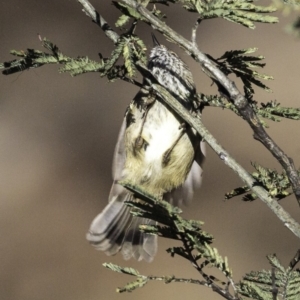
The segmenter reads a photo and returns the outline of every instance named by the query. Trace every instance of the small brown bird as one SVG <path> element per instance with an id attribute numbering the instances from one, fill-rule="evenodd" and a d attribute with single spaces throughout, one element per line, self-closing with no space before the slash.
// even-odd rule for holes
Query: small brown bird
<path id="1" fill-rule="evenodd" d="M 146 192 L 159 198 L 163 198 L 175 205 L 180 205 L 188 202 L 192 199 L 194 190 L 200 186 L 202 171 L 201 167 L 205 154 L 204 143 L 194 129 L 187 125 L 166 106 L 146 82 L 128 107 L 119 135 L 115 151 L 113 163 L 113 183 L 109 197 L 109 203 L 104 209 L 94 220 L 87 235 L 87 240 L 97 248 L 112 256 L 121 250 L 125 260 L 132 258 L 151 262 L 157 250 L 157 236 L 139 232 L 139 224 L 151 224 L 153 221 L 144 218 L 134 217 L 130 214 L 130 208 L 125 205 L 124 201 L 132 199 L 133 195 L 118 183 L 119 179 L 141 187 Z M 193 112 L 193 101 L 195 93 L 195 87 L 191 72 L 187 66 L 177 55 L 158 43 L 154 36 L 155 47 L 151 50 L 148 67 L 157 82 L 167 89 L 188 111 Z"/>

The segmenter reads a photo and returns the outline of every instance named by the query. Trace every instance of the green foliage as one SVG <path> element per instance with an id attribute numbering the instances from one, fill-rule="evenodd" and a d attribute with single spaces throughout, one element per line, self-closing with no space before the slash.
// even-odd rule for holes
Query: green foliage
<path id="1" fill-rule="evenodd" d="M 132 192 L 139 201 L 128 201 L 127 204 L 131 207 L 133 216 L 149 218 L 160 223 L 160 225 L 140 226 L 141 231 L 151 234 L 155 234 L 161 237 L 177 240 L 181 242 L 181 246 L 173 247 L 166 250 L 172 256 L 179 255 L 193 265 L 203 279 L 181 278 L 173 275 L 169 276 L 149 276 L 140 274 L 136 269 L 130 268 L 125 268 L 109 263 L 105 263 L 104 266 L 109 269 L 116 272 L 126 274 L 135 277 L 135 280 L 116 290 L 120 293 L 125 292 L 130 292 L 136 289 L 144 286 L 149 282 L 154 280 L 166 283 L 178 282 L 195 284 L 209 287 L 220 295 L 227 299 L 238 300 L 244 296 L 251 299 L 262 300 L 272 300 L 279 296 L 287 300 L 295 300 L 300 298 L 300 269 L 294 270 L 300 259 L 300 249 L 291 261 L 289 266 L 286 270 L 274 254 L 267 257 L 272 267 L 271 271 L 253 271 L 245 275 L 239 284 L 235 284 L 232 278 L 232 272 L 228 265 L 227 258 L 222 258 L 216 249 L 211 246 L 213 240 L 212 236 L 202 230 L 202 222 L 191 220 L 185 220 L 180 216 L 181 212 L 180 208 L 175 207 L 161 199 L 157 199 L 146 193 L 138 187 L 130 185 L 128 182 L 119 182 Z M 227 281 L 222 281 L 214 276 L 210 275 L 205 272 L 205 267 L 211 267 L 216 268 L 222 272 Z M 233 291 L 232 293 L 229 288 L 231 284 Z M 261 169 L 258 165 L 256 169 Z"/>
<path id="2" fill-rule="evenodd" d="M 192 220 L 186 220 L 180 216 L 181 210 L 177 207 L 172 206 L 171 204 L 161 199 L 157 199 L 146 193 L 138 187 L 130 185 L 128 182 L 119 182 L 133 193 L 136 199 L 141 199 L 126 202 L 127 205 L 131 207 L 131 212 L 134 216 L 148 218 L 160 224 L 150 226 L 146 225 L 140 226 L 140 231 L 150 234 L 154 234 L 162 237 L 180 241 L 182 246 L 172 247 L 166 250 L 173 257 L 177 255 L 191 262 L 201 276 L 203 277 L 204 281 L 200 281 L 195 279 L 190 279 L 178 278 L 174 276 L 148 276 L 140 275 L 138 271 L 132 269 L 124 268 L 110 264 L 105 264 L 106 267 L 114 271 L 128 274 L 136 277 L 138 279 L 117 290 L 120 292 L 130 291 L 143 286 L 151 280 L 162 280 L 167 283 L 174 282 L 187 282 L 200 284 L 209 286 L 220 291 L 224 291 L 232 282 L 232 272 L 228 264 L 227 257 L 223 258 L 218 252 L 217 249 L 212 247 L 213 237 L 208 233 L 202 230 L 203 222 Z M 222 272 L 225 278 L 227 278 L 227 282 L 222 281 L 213 276 L 207 275 L 204 270 L 207 266 L 216 268 Z"/>
<path id="3" fill-rule="evenodd" d="M 138 288 L 140 288 L 144 286 L 148 281 L 147 276 L 140 275 L 138 271 L 132 268 L 123 268 L 117 265 L 110 263 L 104 263 L 103 266 L 115 272 L 121 273 L 137 277 L 138 278 L 134 281 L 127 284 L 123 287 L 122 288 L 118 288 L 117 291 L 119 293 L 126 292 L 130 292 Z"/>
<path id="4" fill-rule="evenodd" d="M 300 251 L 299 249 L 296 255 L 291 262 L 289 267 L 286 269 L 282 266 L 276 255 L 271 255 L 267 256 L 268 260 L 272 267 L 272 270 L 266 271 L 265 270 L 259 271 L 253 271 L 249 273 L 244 276 L 242 281 L 238 285 L 238 290 L 240 294 L 247 297 L 252 299 L 263 300 L 283 299 L 288 300 L 296 300 L 300 299 L 300 273 L 299 269 L 294 270 L 295 265 L 299 262 L 299 257 Z"/>
<path id="5" fill-rule="evenodd" d="M 270 101 L 272 102 L 267 102 L 266 104 L 262 103 L 260 108 L 256 107 L 258 106 L 256 104 L 255 110 L 257 114 L 263 117 L 277 122 L 281 121 L 281 118 L 284 118 L 296 120 L 300 120 L 300 108 L 296 108 L 284 107 L 280 106 L 280 104 L 275 101 Z"/>
<path id="6" fill-rule="evenodd" d="M 271 169 L 265 168 L 253 162 L 252 165 L 256 170 L 256 172 L 253 172 L 252 175 L 256 181 L 256 185 L 260 185 L 266 189 L 271 197 L 274 197 L 278 199 L 282 199 L 288 196 L 292 193 L 290 190 L 291 186 L 290 182 L 284 170 L 282 174 L 280 174 L 276 171 Z M 253 193 L 248 193 L 251 189 L 247 186 L 242 186 L 231 191 L 225 194 L 225 199 L 228 199 L 247 193 L 243 198 L 244 201 L 252 201 L 257 199 L 257 195 Z"/>
<path id="7" fill-rule="evenodd" d="M 130 21 L 130 17 L 126 15 L 121 15 L 117 21 L 116 20 L 115 26 L 118 27 L 123 27 Z"/>
<path id="8" fill-rule="evenodd" d="M 220 58 L 215 59 L 208 55 L 218 66 L 223 73 L 227 75 L 234 74 L 241 79 L 244 85 L 244 91 L 246 96 L 250 97 L 254 92 L 252 85 L 253 84 L 262 88 L 267 91 L 271 90 L 259 80 L 272 80 L 274 77 L 267 75 L 258 73 L 258 72 L 252 69 L 257 68 L 263 68 L 266 64 L 259 62 L 265 58 L 264 56 L 249 56 L 248 54 L 254 53 L 259 49 L 255 48 L 249 48 L 247 49 L 226 51 Z"/>
<path id="9" fill-rule="evenodd" d="M 181 0 L 183 7 L 189 11 L 194 12 L 198 12 L 200 16 L 200 19 L 223 18 L 223 19 L 243 25 L 251 29 L 256 28 L 253 22 L 274 23 L 278 22 L 278 19 L 275 17 L 263 14 L 275 12 L 277 8 L 271 7 L 258 6 L 254 4 L 252 0 L 226 0 L 228 1 L 220 0 Z"/>
<path id="10" fill-rule="evenodd" d="M 63 73 L 68 72 L 66 73 L 70 73 L 71 76 L 75 76 L 90 72 L 99 72 L 99 70 L 101 70 L 103 66 L 103 62 L 98 62 L 91 60 L 87 57 L 80 57 L 76 59 L 72 59 L 64 64 L 64 66 L 59 69 L 59 72 Z"/>
<path id="11" fill-rule="evenodd" d="M 162 281 L 166 284 L 168 284 L 174 282 L 178 282 L 189 283 L 206 285 L 204 281 L 202 282 L 198 280 L 192 279 L 181 278 L 177 278 L 174 276 L 150 276 L 140 275 L 138 271 L 134 269 L 130 268 L 123 268 L 117 265 L 110 263 L 105 263 L 102 265 L 110 270 L 120 273 L 123 273 L 129 275 L 134 276 L 137 278 L 135 280 L 131 282 L 120 288 L 115 289 L 119 293 L 127 292 L 131 292 L 138 288 L 140 288 L 146 285 L 150 280 Z M 128 269 L 130 269 L 129 273 Z M 130 271 L 133 270 L 133 272 Z"/>
<path id="12" fill-rule="evenodd" d="M 64 67 L 60 68 L 60 72 L 69 72 L 73 76 L 84 73 L 89 72 L 98 72 L 102 69 L 104 65 L 103 61 L 98 62 L 90 60 L 88 57 L 84 57 L 72 58 L 65 55 L 61 52 L 57 46 L 45 38 L 41 41 L 43 47 L 47 49 L 50 53 L 32 49 L 27 49 L 27 51 L 20 51 L 12 50 L 11 54 L 18 57 L 21 57 L 21 59 L 17 59 L 7 62 L 0 64 L 0 69 L 6 69 L 1 72 L 5 75 L 7 75 L 22 71 L 28 69 L 40 67 L 46 64 L 60 64 Z"/>
<path id="13" fill-rule="evenodd" d="M 300 250 L 290 264 L 289 268 L 285 269 L 274 255 L 268 258 L 272 267 L 272 271 L 251 272 L 244 277 L 240 284 L 236 286 L 232 278 L 232 273 L 226 257 L 222 257 L 212 245 L 213 237 L 202 229 L 203 223 L 199 221 L 182 219 L 180 209 L 161 199 L 154 198 L 140 189 L 125 182 L 120 182 L 134 194 L 137 200 L 133 200 L 126 203 L 131 208 L 131 212 L 134 216 L 147 218 L 156 221 L 157 225 L 144 225 L 139 227 L 141 231 L 180 242 L 179 246 L 168 248 L 167 252 L 173 257 L 177 255 L 191 263 L 201 277 L 201 280 L 168 276 L 148 276 L 142 275 L 136 270 L 132 268 L 124 268 L 111 264 L 103 264 L 110 270 L 135 277 L 135 280 L 118 289 L 117 292 L 130 292 L 145 285 L 152 280 L 157 280 L 165 283 L 178 282 L 190 283 L 207 286 L 220 295 L 227 299 L 236 300 L 241 299 L 240 295 L 256 299 L 277 299 L 277 295 L 287 300 L 293 300 L 300 299 L 300 271 L 293 269 L 300 259 Z M 127 25 L 129 21 L 133 19 L 133 25 L 129 31 L 120 35 L 110 56 L 96 61 L 83 57 L 72 58 L 63 54 L 56 45 L 46 39 L 41 40 L 43 46 L 47 51 L 28 49 L 24 51 L 11 51 L 11 54 L 19 58 L 0 64 L 0 69 L 4 69 L 2 73 L 8 75 L 28 69 L 40 67 L 47 64 L 61 64 L 60 72 L 67 72 L 74 76 L 88 72 L 96 72 L 111 81 L 118 79 L 126 80 L 137 84 L 132 78 L 136 73 L 138 65 L 139 71 L 147 65 L 146 46 L 140 38 L 133 34 L 137 21 L 148 22 L 137 11 L 122 1 L 113 1 L 114 6 L 123 13 L 114 25 L 121 28 Z M 258 73 L 255 69 L 264 67 L 263 56 L 248 55 L 256 52 L 257 48 L 227 51 L 220 57 L 216 59 L 207 55 L 225 75 L 234 74 L 242 80 L 246 97 L 255 112 L 260 118 L 263 125 L 267 126 L 262 117 L 274 121 L 280 121 L 282 117 L 296 120 L 300 120 L 300 108 L 293 108 L 283 107 L 275 101 L 259 104 L 253 100 L 254 89 L 253 84 L 270 92 L 270 89 L 260 80 L 269 80 L 273 77 Z M 243 25 L 251 29 L 255 28 L 254 22 L 273 23 L 278 22 L 277 18 L 267 15 L 277 10 L 272 7 L 256 6 L 253 0 L 138 0 L 139 5 L 157 4 L 181 3 L 185 9 L 199 14 L 199 22 L 206 19 L 220 18 Z M 271 197 L 281 199 L 291 194 L 291 185 L 285 172 L 279 174 L 275 170 L 267 169 L 257 164 L 253 164 L 256 171 L 252 174 L 257 184 L 265 188 Z M 200 106 L 220 107 L 230 109 L 239 116 L 238 110 L 226 95 L 222 96 L 213 96 L 198 94 Z M 249 186 L 242 186 L 226 194 L 226 199 L 239 195 L 246 194 L 243 200 L 253 200 L 258 197 L 250 191 Z M 166 18 L 165 14 L 153 5 L 151 13 L 160 19 Z M 208 267 L 219 270 L 221 280 L 207 273 Z M 300 22 L 298 19 L 292 27 L 293 32 L 299 32 Z M 282 1 L 296 4 L 300 1 Z"/>
<path id="14" fill-rule="evenodd" d="M 249 102 L 253 109 L 260 119 L 261 122 L 264 127 L 268 127 L 268 125 L 263 119 L 263 118 L 271 120 L 276 122 L 280 122 L 283 118 L 295 120 L 300 120 L 300 108 L 282 107 L 279 103 L 275 101 L 271 101 L 266 103 L 261 103 L 260 106 L 257 102 L 253 100 Z M 201 93 L 197 95 L 198 99 L 202 106 L 219 107 L 225 109 L 229 109 L 239 116 L 240 116 L 239 112 L 233 104 L 226 99 L 228 98 L 215 95 L 206 95 Z"/>
<path id="15" fill-rule="evenodd" d="M 138 271 L 136 269 L 132 268 L 122 268 L 113 264 L 109 263 L 104 263 L 103 266 L 113 271 L 126 274 L 129 275 L 138 276 L 140 275 Z"/>
<path id="16" fill-rule="evenodd" d="M 0 69 L 5 69 L 2 73 L 7 75 L 23 71 L 27 69 L 40 67 L 46 64 L 59 64 L 64 65 L 58 70 L 61 72 L 68 72 L 72 76 L 74 76 L 89 72 L 98 72 L 102 77 L 105 76 L 111 81 L 119 78 L 132 77 L 135 75 L 136 69 L 135 62 L 139 60 L 139 61 L 146 65 L 147 60 L 146 53 L 146 48 L 142 40 L 135 36 L 124 34 L 119 39 L 114 50 L 113 51 L 110 58 L 102 59 L 98 62 L 92 60 L 87 57 L 82 57 L 72 58 L 65 55 L 59 50 L 57 46 L 45 38 L 42 41 L 42 46 L 51 52 L 49 53 L 32 49 L 27 49 L 27 51 L 20 51 L 12 50 L 11 54 L 15 56 L 21 57 L 21 59 L 17 59 L 0 64 Z M 124 64 L 120 65 L 116 65 L 120 59 L 124 59 Z"/>
<path id="17" fill-rule="evenodd" d="M 279 18 L 264 14 L 275 12 L 277 8 L 270 6 L 269 7 L 259 6 L 252 3 L 256 0 L 177 0 L 164 0 L 162 1 L 150 1 L 150 3 L 159 3 L 168 5 L 168 2 L 175 3 L 180 2 L 187 11 L 196 12 L 200 15 L 200 20 L 216 18 L 221 18 L 247 27 L 251 29 L 255 28 L 254 22 L 271 23 L 277 23 Z M 116 27 L 123 27 L 128 22 L 130 18 L 147 22 L 137 11 L 122 1 L 113 1 L 113 3 L 123 14 L 116 23 Z M 165 17 L 154 5 L 152 12 L 155 16 L 161 19 Z M 142 3 L 142 5 L 146 5 L 148 1 L 146 3 Z"/>
<path id="18" fill-rule="evenodd" d="M 113 80 L 119 78 L 119 70 L 123 69 L 124 73 L 121 75 L 124 76 L 134 77 L 136 70 L 135 62 L 139 60 L 145 65 L 147 61 L 146 52 L 146 47 L 142 40 L 137 37 L 133 35 L 123 34 L 125 35 L 120 36 L 115 48 L 112 53 L 110 58 L 105 60 L 105 66 L 102 72 L 101 71 L 101 76 L 107 76 L 109 80 Z M 124 61 L 124 65 L 120 66 L 115 66 L 121 57 Z"/>
<path id="19" fill-rule="evenodd" d="M 119 18 L 116 23 L 115 22 L 116 27 L 122 27 L 127 23 L 129 22 L 130 18 L 132 18 L 136 20 L 143 20 L 143 17 L 134 9 L 128 5 L 124 3 L 115 1 L 112 1 L 112 4 L 117 8 L 124 14 L 119 17 Z"/>
<path id="20" fill-rule="evenodd" d="M 142 21 L 147 22 L 136 10 L 132 8 L 128 5 L 122 2 L 112 1 L 113 5 L 122 12 L 122 14 L 115 23 L 116 27 L 123 27 L 130 21 L 130 17 L 136 21 L 138 20 Z M 152 11 L 151 11 L 154 15 L 160 19 L 166 18 L 166 15 L 164 14 L 154 5 Z M 160 1 L 154 1 L 151 3 L 160 3 Z M 164 4 L 168 2 L 166 1 L 162 1 Z M 143 4 L 144 5 L 148 3 Z"/>
<path id="21" fill-rule="evenodd" d="M 260 61 L 264 59 L 264 56 L 259 56 L 247 55 L 257 51 L 257 48 L 249 48 L 247 49 L 227 51 L 220 57 L 216 59 L 208 54 L 207 55 L 211 60 L 215 62 L 223 73 L 227 75 L 234 74 L 241 79 L 244 85 L 244 92 L 251 106 L 260 119 L 261 122 L 264 127 L 268 127 L 267 123 L 263 119 L 263 118 L 278 122 L 283 118 L 298 120 L 300 119 L 300 108 L 295 108 L 283 107 L 275 101 L 272 101 L 258 105 L 257 101 L 253 100 L 254 89 L 252 85 L 255 85 L 262 88 L 267 91 L 272 91 L 260 80 L 270 80 L 274 77 L 262 74 L 252 69 L 257 68 L 262 68 L 266 65 Z M 202 94 L 198 94 L 198 99 L 202 104 L 202 106 L 220 107 L 229 109 L 239 116 L 240 115 L 237 109 L 230 100 L 225 97 L 219 96 L 211 96 Z"/>

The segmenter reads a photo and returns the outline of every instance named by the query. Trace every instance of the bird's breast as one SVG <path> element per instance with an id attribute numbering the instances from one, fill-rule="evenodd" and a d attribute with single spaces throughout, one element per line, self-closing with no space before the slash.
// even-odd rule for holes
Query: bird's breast
<path id="1" fill-rule="evenodd" d="M 133 184 L 138 185 L 150 194 L 157 196 L 161 196 L 166 192 L 183 184 L 194 160 L 195 146 L 197 143 L 197 134 L 190 128 L 182 135 L 181 123 L 164 104 L 157 99 L 149 109 L 145 121 L 143 122 L 145 115 L 145 110 L 138 108 L 133 104 L 129 111 L 131 120 L 128 125 L 125 136 L 126 154 L 126 158 L 125 167 L 123 173 L 123 178 Z M 140 133 L 143 140 L 143 146 L 137 149 L 136 144 L 136 140 Z M 165 162 L 165 156 L 170 153 L 166 164 Z"/>

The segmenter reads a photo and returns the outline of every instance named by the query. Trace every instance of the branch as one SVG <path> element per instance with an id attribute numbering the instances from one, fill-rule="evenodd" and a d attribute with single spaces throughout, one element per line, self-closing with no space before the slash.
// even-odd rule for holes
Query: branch
<path id="1" fill-rule="evenodd" d="M 200 119 L 200 118 L 191 116 L 191 114 L 184 108 L 182 106 L 168 91 L 159 85 L 155 84 L 151 86 L 156 91 L 166 104 L 170 107 L 202 136 L 209 145 L 219 156 L 222 161 L 235 172 L 239 175 L 239 176 L 255 193 L 277 216 L 289 230 L 293 232 L 296 236 L 300 238 L 300 225 L 279 205 L 277 201 L 271 198 L 266 190 L 259 186 L 255 185 L 256 182 L 253 177 L 226 152 L 222 147 L 205 127 Z"/>
<path id="2" fill-rule="evenodd" d="M 293 162 L 278 146 L 265 131 L 259 119 L 245 97 L 240 92 L 237 88 L 234 82 L 229 79 L 224 73 L 219 70 L 213 62 L 192 43 L 177 33 L 157 18 L 148 10 L 144 7 L 140 5 L 134 0 L 122 0 L 132 7 L 156 29 L 167 37 L 175 42 L 189 53 L 190 53 L 195 60 L 200 63 L 203 69 L 207 72 L 212 75 L 213 78 L 221 84 L 224 89 L 228 92 L 230 99 L 236 107 L 242 117 L 248 122 L 254 133 L 254 138 L 260 141 L 271 153 L 275 157 L 285 170 L 288 176 L 299 205 L 300 205 L 300 179 L 298 175 Z"/>
<path id="3" fill-rule="evenodd" d="M 199 221 L 184 219 L 181 215 L 182 211 L 177 207 L 172 206 L 169 202 L 157 198 L 144 191 L 142 187 L 133 185 L 127 181 L 119 181 L 119 183 L 133 193 L 134 199 L 139 199 L 143 201 L 130 200 L 124 202 L 130 208 L 130 212 L 133 216 L 143 218 L 150 219 L 154 222 L 146 226 L 146 224 L 139 226 L 140 231 L 144 233 L 174 240 L 180 243 L 178 246 L 168 248 L 167 251 L 173 258 L 176 255 L 184 259 L 188 260 L 201 276 L 205 280 L 188 279 L 178 278 L 174 276 L 145 276 L 140 274 L 136 269 L 130 268 L 122 268 L 116 265 L 110 264 L 104 264 L 104 266 L 113 271 L 137 277 L 136 280 L 127 284 L 122 288 L 118 289 L 118 292 L 131 292 L 137 288 L 142 287 L 151 280 L 162 280 L 166 283 L 177 282 L 182 282 L 203 285 L 213 290 L 227 300 L 239 300 L 236 287 L 232 277 L 232 271 L 229 266 L 227 257 L 222 257 L 212 245 L 214 239 L 212 235 L 202 229 L 203 223 Z M 228 282 L 218 279 L 215 271 L 213 275 L 206 273 L 205 269 L 211 270 L 213 268 L 220 271 L 226 278 Z M 233 291 L 229 288 L 232 286 Z"/>
<path id="4" fill-rule="evenodd" d="M 119 37 L 119 36 L 109 25 L 106 21 L 96 10 L 88 0 L 76 0 L 83 6 L 83 10 L 86 14 L 88 16 L 91 18 L 92 18 L 93 22 L 100 26 L 102 30 L 103 30 L 107 37 L 111 39 L 114 43 L 116 43 Z"/>
<path id="5" fill-rule="evenodd" d="M 212 289 L 212 290 L 220 295 L 224 298 L 228 300 L 239 300 L 240 298 L 233 296 L 229 293 L 224 290 L 213 283 L 209 283 L 204 280 L 200 280 L 189 278 L 178 278 L 173 275 L 169 276 L 151 276 L 141 275 L 136 269 L 130 268 L 123 268 L 117 265 L 110 263 L 104 263 L 103 266 L 108 269 L 115 272 L 122 273 L 128 275 L 135 276 L 136 280 L 128 283 L 123 287 L 117 289 L 117 293 L 131 292 L 138 288 L 145 286 L 149 281 L 162 281 L 166 284 L 178 282 L 181 283 L 187 283 L 205 286 Z"/>
<path id="6" fill-rule="evenodd" d="M 292 271 L 300 260 L 300 249 L 299 249 L 296 254 L 291 261 L 289 265 L 289 266 Z"/>
<path id="7" fill-rule="evenodd" d="M 280 161 L 287 173 L 298 201 L 300 203 L 300 184 L 297 172 L 292 162 L 272 140 L 267 134 L 261 125 L 259 120 L 243 95 L 239 92 L 234 83 L 227 78 L 195 45 L 176 33 L 164 23 L 151 14 L 147 9 L 139 5 L 133 0 L 123 0 L 128 4 L 134 8 L 153 25 L 156 29 L 175 41 L 186 50 L 191 53 L 195 60 L 201 64 L 203 68 L 213 75 L 223 86 L 228 92 L 235 106 L 243 117 L 248 121 L 254 132 L 254 136 L 266 136 L 261 141 L 269 150 Z M 241 166 L 220 146 L 212 135 L 206 129 L 200 119 L 194 118 L 186 111 L 176 101 L 165 89 L 155 84 L 153 88 L 159 93 L 166 103 L 188 123 L 197 130 L 225 163 L 238 174 L 241 178 L 257 195 L 278 217 L 284 224 L 288 228 L 300 239 L 300 226 L 277 202 L 269 196 L 266 190 L 261 187 L 255 185 L 255 179 Z M 87 0 L 78 0 L 83 6 L 86 13 L 106 32 L 104 28 L 99 21 L 100 20 L 110 28 L 106 22 L 95 9 Z M 109 36 L 114 42 L 116 41 L 113 37 Z M 119 37 L 115 32 L 114 37 Z M 144 69 L 144 66 L 139 65 Z"/>

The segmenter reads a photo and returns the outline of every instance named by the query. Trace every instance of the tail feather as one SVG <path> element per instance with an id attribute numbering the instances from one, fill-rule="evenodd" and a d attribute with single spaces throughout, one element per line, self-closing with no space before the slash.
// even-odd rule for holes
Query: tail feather
<path id="1" fill-rule="evenodd" d="M 156 223 L 148 219 L 136 217 L 132 219 L 132 223 L 128 229 L 125 238 L 122 249 L 123 258 L 127 260 L 132 257 L 139 261 L 144 259 L 145 261 L 150 262 L 152 261 L 157 251 L 157 236 L 149 234 L 143 233 L 139 229 L 139 225 L 146 225 L 153 224 Z"/>
<path id="2" fill-rule="evenodd" d="M 125 205 L 124 201 L 132 199 L 132 194 L 123 188 L 122 192 L 117 195 L 110 197 L 111 200 L 105 208 L 93 221 L 86 237 L 89 242 L 98 250 L 102 250 L 108 255 L 113 255 L 121 250 L 123 255 L 124 259 L 129 259 L 133 257 L 138 260 L 152 261 L 157 249 L 157 238 L 156 236 L 140 232 L 139 225 L 151 223 L 153 221 L 143 218 L 133 217 L 130 213 L 130 208 Z M 120 187 L 118 187 L 118 191 L 120 191 Z"/>
<path id="3" fill-rule="evenodd" d="M 122 235 L 121 225 L 125 227 L 130 221 L 130 215 L 126 208 L 124 204 L 117 201 L 109 203 L 106 207 L 93 221 L 90 227 L 89 231 L 87 235 L 87 240 L 98 250 L 105 251 L 108 255 L 112 255 L 118 252 L 121 247 L 123 238 Z"/>

